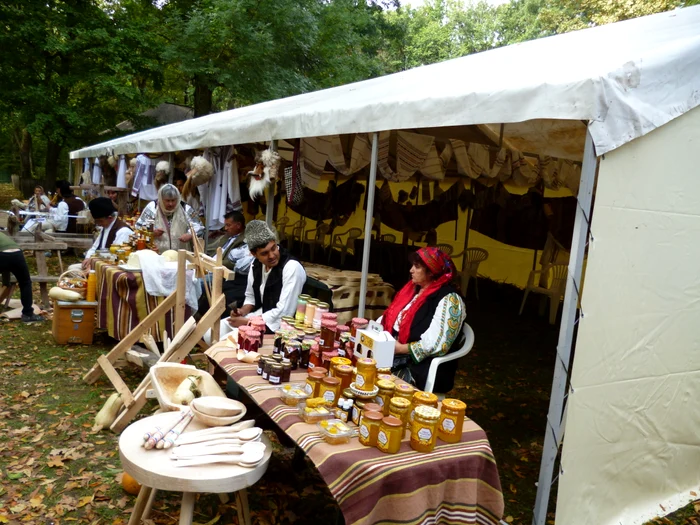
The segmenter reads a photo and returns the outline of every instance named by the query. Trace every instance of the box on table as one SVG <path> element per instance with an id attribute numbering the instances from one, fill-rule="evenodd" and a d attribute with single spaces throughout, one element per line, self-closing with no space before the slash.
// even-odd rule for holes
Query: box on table
<path id="1" fill-rule="evenodd" d="M 52 328 L 52 333 L 55 340 L 58 344 L 92 344 L 95 328 L 95 316 L 98 303 L 86 301 L 69 302 L 65 301 L 54 301 L 54 306 Z"/>
<path id="2" fill-rule="evenodd" d="M 393 336 L 388 332 L 384 331 L 382 325 L 374 321 L 370 321 L 366 329 L 358 330 L 355 338 L 356 344 L 354 350 L 354 355 L 358 357 L 367 358 L 373 358 L 377 363 L 377 368 L 391 368 L 393 364 L 395 345 L 396 342 Z"/>

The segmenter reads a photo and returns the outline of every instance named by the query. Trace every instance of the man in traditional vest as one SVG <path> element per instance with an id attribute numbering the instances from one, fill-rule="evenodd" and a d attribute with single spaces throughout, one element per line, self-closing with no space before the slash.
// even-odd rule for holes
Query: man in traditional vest
<path id="1" fill-rule="evenodd" d="M 114 244 L 120 244 L 127 243 L 133 232 L 129 226 L 118 218 L 118 213 L 114 208 L 112 201 L 108 198 L 104 197 L 99 197 L 90 201 L 88 205 L 96 226 L 101 227 L 101 230 L 92 246 L 86 253 L 85 259 L 82 264 L 84 269 L 89 268 L 89 261 L 96 251 L 102 249 L 107 249 Z"/>
<path id="2" fill-rule="evenodd" d="M 248 223 L 245 230 L 245 239 L 251 253 L 255 258 L 249 271 L 243 307 L 233 310 L 228 322 L 232 328 L 247 324 L 247 317 L 262 316 L 270 333 L 279 329 L 282 317 L 294 315 L 298 298 L 306 280 L 306 274 L 301 264 L 290 256 L 286 251 L 279 246 L 276 235 L 264 221 L 254 220 Z"/>

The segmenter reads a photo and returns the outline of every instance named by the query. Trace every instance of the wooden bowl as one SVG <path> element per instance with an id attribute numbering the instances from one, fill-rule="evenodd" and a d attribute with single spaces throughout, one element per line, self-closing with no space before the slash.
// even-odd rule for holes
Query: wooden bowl
<path id="1" fill-rule="evenodd" d="M 216 417 L 228 417 L 237 416 L 246 411 L 246 407 L 238 401 L 224 397 L 212 396 L 205 396 L 193 400 L 189 405 L 203 414 Z"/>
<path id="2" fill-rule="evenodd" d="M 203 424 L 211 427 L 231 425 L 244 417 L 246 412 L 245 406 L 239 403 L 243 408 L 239 414 L 225 417 L 208 415 L 197 409 L 195 401 L 189 405 L 194 415 L 194 419 Z"/>

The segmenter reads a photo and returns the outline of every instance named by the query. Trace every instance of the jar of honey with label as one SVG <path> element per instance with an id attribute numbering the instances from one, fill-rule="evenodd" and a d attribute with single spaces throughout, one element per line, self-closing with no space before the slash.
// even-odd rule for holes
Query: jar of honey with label
<path id="1" fill-rule="evenodd" d="M 376 360 L 369 358 L 359 358 L 356 365 L 357 371 L 355 381 L 355 387 L 359 390 L 367 392 L 374 390 L 376 379 Z"/>
<path id="2" fill-rule="evenodd" d="M 431 452 L 435 447 L 437 436 L 438 421 L 440 416 L 440 411 L 436 408 L 430 406 L 422 405 L 415 409 L 411 430 L 410 444 L 413 449 L 419 452 Z"/>
<path id="3" fill-rule="evenodd" d="M 392 381 L 381 379 L 377 381 L 377 386 L 379 390 L 378 394 L 375 399 L 377 403 L 382 407 L 382 410 L 385 416 L 389 416 L 390 399 L 394 397 L 395 383 Z"/>
<path id="4" fill-rule="evenodd" d="M 306 381 L 305 390 L 311 398 L 319 397 L 319 391 L 321 382 L 326 375 L 322 372 L 314 370 L 309 370 Z"/>
<path id="5" fill-rule="evenodd" d="M 401 420 L 405 426 L 407 425 L 411 403 L 407 399 L 398 397 L 393 397 L 390 401 L 389 414 Z"/>
<path id="6" fill-rule="evenodd" d="M 441 406 L 441 410 L 438 427 L 438 437 L 443 441 L 447 443 L 456 443 L 461 441 L 466 408 L 466 404 L 460 400 L 454 399 L 443 399 Z"/>
<path id="7" fill-rule="evenodd" d="M 377 436 L 377 448 L 384 453 L 396 454 L 400 450 L 401 442 L 403 438 L 404 428 L 402 421 L 396 417 L 390 416 L 385 416 L 382 420 L 379 426 L 379 430 Z"/>
<path id="8" fill-rule="evenodd" d="M 411 413 L 409 417 L 409 422 L 413 422 L 413 414 L 415 410 L 418 406 L 430 406 L 436 408 L 438 407 L 438 400 L 437 395 L 427 392 L 420 391 L 416 391 L 413 395 L 412 400 L 412 408 Z"/>
<path id="9" fill-rule="evenodd" d="M 319 397 L 323 397 L 330 405 L 335 406 L 340 396 L 341 381 L 338 378 L 329 376 L 322 379 L 319 389 Z"/>
<path id="10" fill-rule="evenodd" d="M 377 435 L 379 430 L 379 426 L 383 416 L 381 412 L 371 411 L 364 410 L 360 419 L 359 430 L 359 440 L 362 445 L 367 446 L 376 446 L 377 442 Z"/>

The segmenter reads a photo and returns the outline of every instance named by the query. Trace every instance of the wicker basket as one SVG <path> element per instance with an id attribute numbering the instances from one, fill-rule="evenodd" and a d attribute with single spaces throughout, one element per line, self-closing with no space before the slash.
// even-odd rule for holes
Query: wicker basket
<path id="1" fill-rule="evenodd" d="M 57 286 L 62 289 L 79 293 L 84 301 L 86 297 L 87 291 L 87 280 L 85 272 L 78 270 L 68 270 L 59 276 Z"/>

